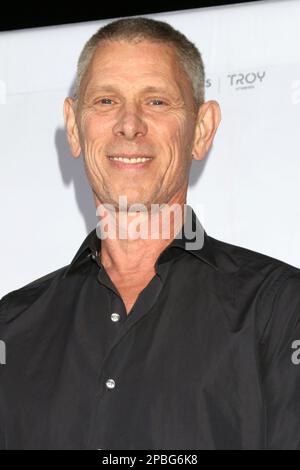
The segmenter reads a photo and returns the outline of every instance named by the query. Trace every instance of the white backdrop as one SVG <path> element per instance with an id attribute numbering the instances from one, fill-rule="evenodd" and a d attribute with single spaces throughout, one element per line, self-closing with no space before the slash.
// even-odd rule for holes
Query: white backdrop
<path id="1" fill-rule="evenodd" d="M 300 187 L 299 183 L 300 167 L 299 133 L 300 103 L 300 1 L 296 0 L 262 2 L 149 15 L 145 16 L 167 21 L 180 30 L 198 46 L 203 56 L 207 74 L 206 99 L 216 99 L 221 105 L 222 121 L 211 150 L 204 161 L 193 164 L 188 195 L 188 201 L 195 209 L 207 233 L 213 237 L 269 255 L 300 267 Z M 69 263 L 86 235 L 97 223 L 93 200 L 83 168 L 82 159 L 72 159 L 65 136 L 63 116 L 63 100 L 70 92 L 75 75 L 76 62 L 83 45 L 98 28 L 111 20 L 106 20 L 55 27 L 38 28 L 0 33 L 0 136 L 1 242 L 0 246 L 1 268 L 0 296 L 20 287 L 43 275 Z"/>

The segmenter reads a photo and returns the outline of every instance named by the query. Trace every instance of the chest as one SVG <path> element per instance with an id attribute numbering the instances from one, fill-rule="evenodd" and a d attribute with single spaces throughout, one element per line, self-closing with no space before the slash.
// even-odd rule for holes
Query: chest
<path id="1" fill-rule="evenodd" d="M 127 278 L 118 276 L 110 272 L 110 277 L 113 283 L 117 289 L 124 303 L 126 310 L 127 314 L 129 314 L 137 299 L 139 295 L 147 286 L 155 274 L 151 271 L 145 275 L 145 274 L 137 276 L 131 276 Z"/>

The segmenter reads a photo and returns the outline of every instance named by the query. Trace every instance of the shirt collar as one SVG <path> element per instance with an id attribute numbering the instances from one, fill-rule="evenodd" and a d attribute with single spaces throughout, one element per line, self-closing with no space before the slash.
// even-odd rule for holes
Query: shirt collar
<path id="1" fill-rule="evenodd" d="M 178 248 L 186 251 L 195 256 L 200 260 L 205 262 L 218 271 L 218 266 L 213 252 L 213 248 L 209 240 L 209 238 L 195 212 L 190 205 L 186 205 L 186 217 L 184 225 L 177 235 L 158 257 L 157 264 L 160 264 L 167 261 L 173 257 L 174 249 Z"/>
<path id="2" fill-rule="evenodd" d="M 177 235 L 165 249 L 160 254 L 156 262 L 156 266 L 164 263 L 170 260 L 174 257 L 174 253 L 179 250 L 184 250 L 195 256 L 200 260 L 208 264 L 216 270 L 219 269 L 213 252 L 213 248 L 207 234 L 191 206 L 186 205 L 186 218 L 182 228 Z M 96 227 L 87 236 L 83 242 L 65 271 L 64 278 L 68 275 L 79 262 L 93 255 L 97 257 L 101 249 L 101 240 L 98 236 Z"/>

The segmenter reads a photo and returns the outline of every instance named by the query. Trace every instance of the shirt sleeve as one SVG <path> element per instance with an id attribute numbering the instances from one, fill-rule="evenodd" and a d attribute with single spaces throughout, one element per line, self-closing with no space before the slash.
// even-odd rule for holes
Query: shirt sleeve
<path id="1" fill-rule="evenodd" d="M 267 449 L 300 449 L 300 443 L 300 269 L 289 277 L 287 276 L 281 284 L 276 284 L 275 291 L 270 300 L 271 314 L 261 342 L 262 391 L 265 409 L 265 441 Z"/>

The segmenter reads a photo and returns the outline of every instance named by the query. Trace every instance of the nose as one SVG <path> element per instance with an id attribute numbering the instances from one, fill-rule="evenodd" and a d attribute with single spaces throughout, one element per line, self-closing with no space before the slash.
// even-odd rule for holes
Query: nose
<path id="1" fill-rule="evenodd" d="M 140 107 L 134 104 L 127 104 L 122 107 L 116 123 L 113 128 L 113 133 L 117 136 L 122 136 L 129 140 L 133 140 L 138 137 L 143 136 L 147 133 L 147 126 L 142 114 Z"/>

